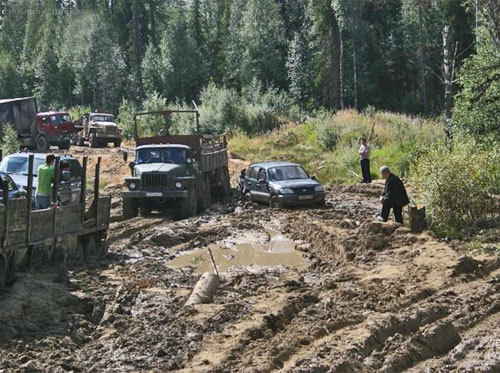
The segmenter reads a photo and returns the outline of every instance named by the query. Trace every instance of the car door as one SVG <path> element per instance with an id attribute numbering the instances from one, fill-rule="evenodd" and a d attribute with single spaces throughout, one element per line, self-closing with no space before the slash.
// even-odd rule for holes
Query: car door
<path id="1" fill-rule="evenodd" d="M 252 199 L 256 199 L 256 195 L 255 194 L 256 190 L 257 178 L 258 168 L 256 167 L 251 167 L 248 171 L 245 180 L 245 186 L 246 190 L 251 194 Z"/>
<path id="2" fill-rule="evenodd" d="M 267 172 L 265 168 L 260 168 L 258 172 L 256 186 L 256 194 L 257 198 L 255 198 L 261 202 L 269 202 L 270 194 L 268 185 Z"/>

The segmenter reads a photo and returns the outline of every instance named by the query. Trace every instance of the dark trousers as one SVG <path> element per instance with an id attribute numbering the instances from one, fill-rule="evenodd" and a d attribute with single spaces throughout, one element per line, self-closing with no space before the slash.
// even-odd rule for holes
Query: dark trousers
<path id="1" fill-rule="evenodd" d="M 371 183 L 372 181 L 370 171 L 370 160 L 368 159 L 362 159 L 361 162 L 361 167 L 363 179 L 363 182 L 367 183 Z"/>
<path id="2" fill-rule="evenodd" d="M 391 208 L 392 208 L 396 222 L 402 224 L 403 224 L 403 219 L 402 212 L 403 208 L 402 206 L 396 207 L 398 206 L 393 206 L 391 202 L 387 200 L 384 200 L 382 207 L 381 216 L 384 221 L 388 220 Z"/>

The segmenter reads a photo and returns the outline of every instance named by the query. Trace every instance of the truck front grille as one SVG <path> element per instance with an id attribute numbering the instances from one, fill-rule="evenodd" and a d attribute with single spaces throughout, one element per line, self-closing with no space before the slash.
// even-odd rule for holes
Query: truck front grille
<path id="1" fill-rule="evenodd" d="M 105 126 L 105 132 L 108 133 L 112 134 L 116 133 L 117 127 L 113 126 Z"/>
<path id="2" fill-rule="evenodd" d="M 166 189 L 168 185 L 168 176 L 167 174 L 159 173 L 144 173 L 141 177 L 141 184 L 144 190 L 145 189 L 150 189 L 148 190 L 157 189 Z"/>

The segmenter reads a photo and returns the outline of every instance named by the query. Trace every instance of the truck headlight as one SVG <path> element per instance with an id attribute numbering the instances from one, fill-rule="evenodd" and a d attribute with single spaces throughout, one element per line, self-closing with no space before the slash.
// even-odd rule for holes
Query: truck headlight
<path id="1" fill-rule="evenodd" d="M 182 182 L 179 182 L 179 181 L 175 183 L 176 188 L 181 189 L 183 186 Z"/>
<path id="2" fill-rule="evenodd" d="M 320 185 L 315 187 L 315 192 L 323 192 L 324 190 L 324 188 Z"/>
<path id="3" fill-rule="evenodd" d="M 131 182 L 130 184 L 129 182 L 129 189 L 134 190 L 135 190 L 137 186 L 135 182 Z"/>
<path id="4" fill-rule="evenodd" d="M 281 194 L 292 194 L 294 193 L 292 189 L 288 188 L 283 188 L 279 190 Z"/>

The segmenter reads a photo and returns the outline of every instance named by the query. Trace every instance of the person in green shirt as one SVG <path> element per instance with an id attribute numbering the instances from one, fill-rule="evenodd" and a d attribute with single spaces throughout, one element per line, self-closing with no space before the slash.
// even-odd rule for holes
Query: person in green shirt
<path id="1" fill-rule="evenodd" d="M 48 154 L 46 157 L 46 162 L 38 167 L 37 174 L 38 183 L 35 198 L 35 207 L 37 210 L 46 209 L 50 207 L 51 203 L 51 187 L 54 179 L 55 167 L 54 169 L 55 156 L 52 154 Z"/>

